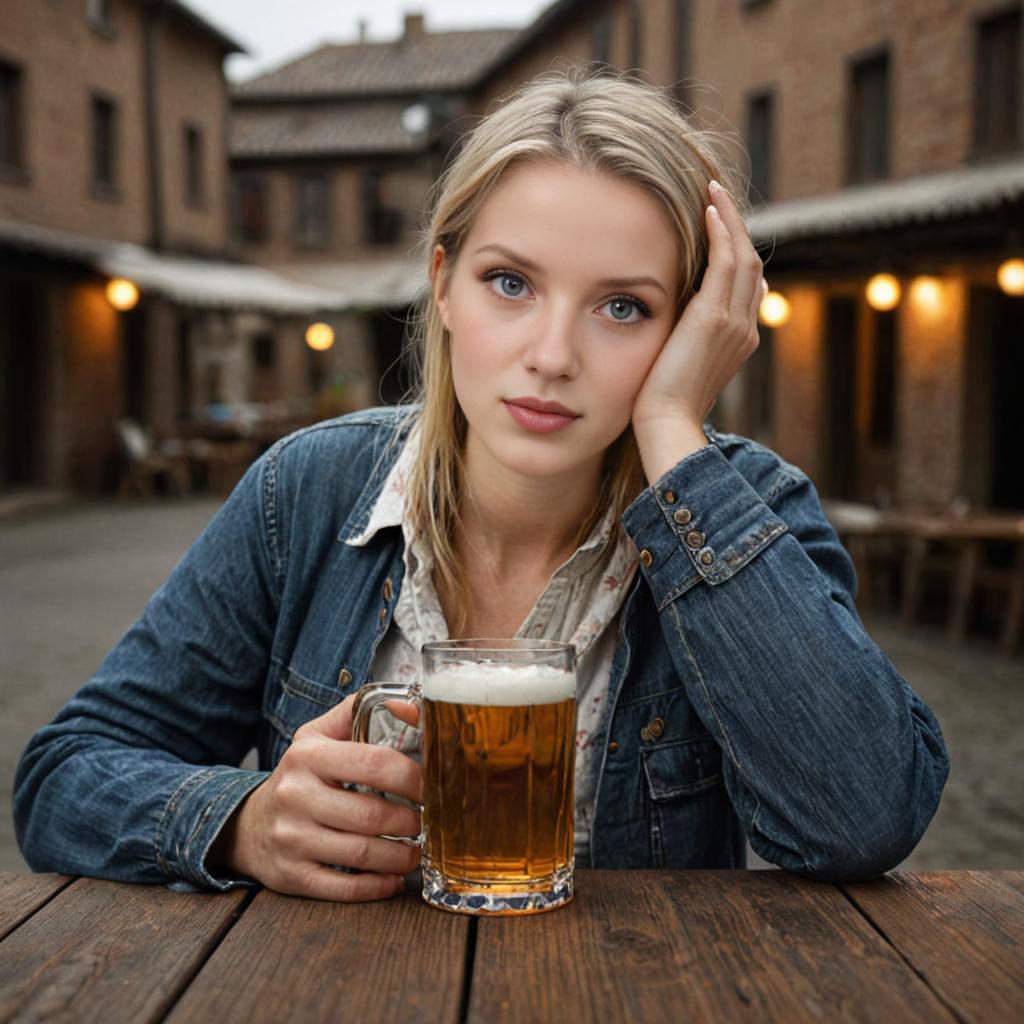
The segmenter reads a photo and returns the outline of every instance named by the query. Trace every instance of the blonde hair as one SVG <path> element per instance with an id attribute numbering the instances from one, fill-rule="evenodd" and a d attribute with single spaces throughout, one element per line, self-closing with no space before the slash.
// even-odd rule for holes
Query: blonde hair
<path id="1" fill-rule="evenodd" d="M 738 170 L 727 155 L 725 134 L 696 128 L 664 90 L 608 68 L 582 65 L 544 73 L 518 87 L 464 136 L 459 150 L 428 194 L 429 220 L 421 240 L 428 269 L 437 243 L 446 253 L 441 273 L 450 275 L 476 216 L 506 170 L 515 164 L 563 162 L 589 172 L 602 172 L 644 187 L 661 201 L 678 240 L 677 318 L 698 286 L 707 257 L 705 214 L 708 180 L 718 179 L 738 201 L 746 194 Z M 410 325 L 411 354 L 417 378 L 415 417 L 420 429 L 420 452 L 407 489 L 408 513 L 415 532 L 425 538 L 434 555 L 434 582 L 446 611 L 454 614 L 449 624 L 454 637 L 466 627 L 469 597 L 455 543 L 462 472 L 461 456 L 467 426 L 453 387 L 448 335 L 431 290 L 425 291 Z M 611 505 L 617 520 L 646 485 L 639 454 L 631 427 L 607 450 L 601 490 L 589 519 L 581 524 L 576 543 L 582 542 Z"/>

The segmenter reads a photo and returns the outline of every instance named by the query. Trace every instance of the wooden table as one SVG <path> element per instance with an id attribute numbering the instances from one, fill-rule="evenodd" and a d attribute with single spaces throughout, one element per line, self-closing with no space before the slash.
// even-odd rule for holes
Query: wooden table
<path id="1" fill-rule="evenodd" d="M 339 905 L 252 891 L 206 894 L 46 875 L 0 874 L 0 1020 L 232 1022 L 377 1021 L 424 1022 L 721 1021 L 725 1020 L 995 1022 L 1024 1020 L 1024 872 L 893 873 L 876 882 L 835 886 L 772 871 L 578 872 L 578 898 L 568 907 L 530 918 L 477 920 L 428 908 L 412 890 L 383 904 Z"/>

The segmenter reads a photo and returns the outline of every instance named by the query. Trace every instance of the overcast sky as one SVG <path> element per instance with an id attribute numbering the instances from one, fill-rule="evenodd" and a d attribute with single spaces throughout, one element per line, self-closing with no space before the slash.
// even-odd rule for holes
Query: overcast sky
<path id="1" fill-rule="evenodd" d="M 521 27 L 528 23 L 553 0 L 275 0 L 183 0 L 191 7 L 246 48 L 250 56 L 232 56 L 227 63 L 228 76 L 234 80 L 248 78 L 310 51 L 323 42 L 354 42 L 359 38 L 358 22 L 366 21 L 368 40 L 387 41 L 401 35 L 404 11 L 423 12 L 427 30 L 445 30 L 476 27 Z"/>

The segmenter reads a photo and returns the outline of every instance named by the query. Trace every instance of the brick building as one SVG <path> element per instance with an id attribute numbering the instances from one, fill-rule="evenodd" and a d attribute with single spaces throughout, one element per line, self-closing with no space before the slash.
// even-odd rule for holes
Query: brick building
<path id="1" fill-rule="evenodd" d="M 117 421 L 129 415 L 161 435 L 173 435 L 210 402 L 231 403 L 253 398 L 251 347 L 277 349 L 281 366 L 270 398 L 297 399 L 309 396 L 311 371 L 302 333 L 315 313 L 338 304 L 336 296 L 294 284 L 263 269 L 228 259 L 227 89 L 221 65 L 239 46 L 176 0 L 8 0 L 0 8 L 0 490 L 29 486 L 94 491 L 111 486 L 118 469 Z M 105 295 L 112 277 L 133 281 L 141 297 L 129 312 L 118 312 Z"/>
<path id="2" fill-rule="evenodd" d="M 1012 445 L 1019 426 L 1011 382 L 1021 377 L 1022 299 L 997 287 L 996 270 L 1007 257 L 1024 256 L 1024 167 L 1020 0 L 876 0 L 858 5 L 812 0 L 557 0 L 521 32 L 426 33 L 420 15 L 407 15 L 405 35 L 394 43 L 328 47 L 235 90 L 232 156 L 243 254 L 305 279 L 353 291 L 352 308 L 386 308 L 391 320 L 352 316 L 352 338 L 363 328 L 362 351 L 378 349 L 378 371 L 393 359 L 398 340 L 375 334 L 381 323 L 399 319 L 421 279 L 419 266 L 408 263 L 424 197 L 452 133 L 429 132 L 418 147 L 401 126 L 403 105 L 426 106 L 438 123 L 449 115 L 456 131 L 523 79 L 566 62 L 604 61 L 668 86 L 703 123 L 734 133 L 738 160 L 750 160 L 753 233 L 766 260 L 769 281 L 791 304 L 787 323 L 764 330 L 763 346 L 718 403 L 716 422 L 760 439 L 811 472 L 825 495 L 871 502 L 944 505 L 961 496 L 976 506 L 1024 507 L 1024 483 Z M 903 294 L 892 310 L 875 310 L 865 296 L 867 281 L 880 271 L 893 274 Z M 326 209 L 323 232 L 299 242 L 303 188 L 308 210 Z M 422 69 L 433 59 L 458 86 L 449 94 Z M 360 68 L 387 52 L 386 75 L 372 84 Z M 468 43 L 480 57 L 470 69 L 445 47 Z M 343 136 L 365 147 L 360 153 L 338 144 Z M 300 185 L 305 172 L 327 183 Z"/>
<path id="3" fill-rule="evenodd" d="M 233 192 L 233 241 L 238 253 L 293 279 L 342 293 L 347 311 L 330 319 L 339 339 L 332 353 L 336 371 L 345 374 L 363 404 L 395 400 L 406 386 L 397 369 L 409 305 L 427 279 L 415 251 L 426 193 L 438 173 L 486 72 L 521 34 L 516 29 L 427 33 L 421 14 L 406 14 L 403 34 L 393 42 L 328 45 L 234 88 L 231 145 Z"/>

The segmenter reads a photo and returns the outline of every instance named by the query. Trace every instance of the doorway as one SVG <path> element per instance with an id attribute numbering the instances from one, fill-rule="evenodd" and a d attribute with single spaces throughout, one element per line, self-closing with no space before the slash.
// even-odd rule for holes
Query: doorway
<path id="1" fill-rule="evenodd" d="M 0 286 L 0 374 L 2 402 L 0 413 L 0 488 L 38 486 L 42 481 L 42 448 L 40 434 L 44 410 L 42 398 L 43 360 L 42 314 L 40 289 L 33 281 L 8 278 Z"/>

